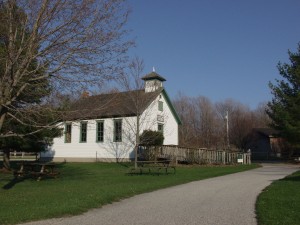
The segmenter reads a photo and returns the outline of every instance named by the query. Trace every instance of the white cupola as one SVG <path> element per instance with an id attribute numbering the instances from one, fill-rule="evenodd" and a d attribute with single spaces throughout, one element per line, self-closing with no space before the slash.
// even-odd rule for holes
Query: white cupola
<path id="1" fill-rule="evenodd" d="M 161 76 L 154 71 L 149 74 L 148 74 L 141 78 L 145 81 L 145 92 L 153 92 L 159 89 L 159 88 L 163 88 L 163 82 L 167 80 Z"/>

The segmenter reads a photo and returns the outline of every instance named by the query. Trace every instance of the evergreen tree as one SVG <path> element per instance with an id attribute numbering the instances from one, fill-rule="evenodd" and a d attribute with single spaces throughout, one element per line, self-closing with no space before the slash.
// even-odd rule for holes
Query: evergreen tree
<path id="1" fill-rule="evenodd" d="M 289 56 L 290 64 L 286 63 L 279 63 L 278 68 L 280 75 L 284 78 L 281 80 L 276 80 L 276 84 L 270 83 L 269 86 L 272 91 L 273 97 L 272 101 L 268 103 L 268 108 L 267 112 L 272 120 L 272 126 L 276 129 L 280 131 L 282 136 L 293 146 L 298 148 L 300 145 L 300 43 L 299 41 L 297 52 L 293 53 L 290 51 L 288 51 Z"/>

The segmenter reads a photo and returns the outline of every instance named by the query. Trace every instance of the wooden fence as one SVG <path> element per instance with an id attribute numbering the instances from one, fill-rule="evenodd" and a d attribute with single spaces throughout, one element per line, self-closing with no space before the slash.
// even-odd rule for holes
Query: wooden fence
<path id="1" fill-rule="evenodd" d="M 39 153 L 35 152 L 23 152 L 11 151 L 10 154 L 10 158 L 13 159 L 37 159 L 39 155 Z M 0 158 L 2 157 L 4 153 L 1 150 L 0 153 Z"/>
<path id="2" fill-rule="evenodd" d="M 238 163 L 247 164 L 251 164 L 251 153 L 236 152 L 232 152 L 225 150 L 212 150 L 204 148 L 185 148 L 185 147 L 162 145 L 164 146 L 140 146 L 139 151 L 139 157 L 145 160 L 150 160 L 152 161 L 158 158 L 167 158 L 173 161 L 177 164 L 178 163 L 195 164 L 234 164 Z"/>

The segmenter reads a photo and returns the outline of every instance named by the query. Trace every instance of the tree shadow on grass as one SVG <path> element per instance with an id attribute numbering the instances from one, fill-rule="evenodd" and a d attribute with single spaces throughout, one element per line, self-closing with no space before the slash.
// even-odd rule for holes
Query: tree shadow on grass
<path id="1" fill-rule="evenodd" d="M 2 189 L 7 190 L 8 190 L 12 188 L 17 184 L 24 181 L 24 180 L 29 179 L 25 177 L 21 177 L 19 178 L 15 177 L 2 187 Z"/>
<path id="2" fill-rule="evenodd" d="M 45 175 L 46 176 L 41 176 L 34 174 L 28 173 L 23 175 L 17 176 L 19 175 L 13 175 L 13 178 L 9 179 L 7 179 L 8 181 L 8 183 L 2 186 L 2 189 L 7 190 L 12 189 L 14 186 L 27 180 L 44 181 L 54 179 L 56 179 L 56 177 L 49 176 Z"/>
<path id="3" fill-rule="evenodd" d="M 57 177 L 46 175 L 41 175 L 38 173 L 39 171 L 32 170 L 28 171 L 24 171 L 24 173 L 20 174 L 18 174 L 19 169 L 15 169 L 17 168 L 15 165 L 13 170 L 9 172 L 10 176 L 5 179 L 6 180 L 8 180 L 8 183 L 2 186 L 2 189 L 7 190 L 11 189 L 16 185 L 27 180 L 37 180 L 35 181 L 47 180 L 56 179 Z M 58 163 L 56 166 L 57 169 L 62 169 L 66 163 L 64 162 L 62 163 Z"/>

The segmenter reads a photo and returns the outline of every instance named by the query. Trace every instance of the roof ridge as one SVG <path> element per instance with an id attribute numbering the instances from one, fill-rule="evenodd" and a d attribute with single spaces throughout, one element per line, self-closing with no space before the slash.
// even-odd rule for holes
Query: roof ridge
<path id="1" fill-rule="evenodd" d="M 115 95 L 128 93 L 130 92 L 141 91 L 145 91 L 145 89 L 137 89 L 135 90 L 124 91 L 109 93 L 103 93 L 92 95 L 85 97 L 86 98 L 92 97 L 103 96 Z"/>

